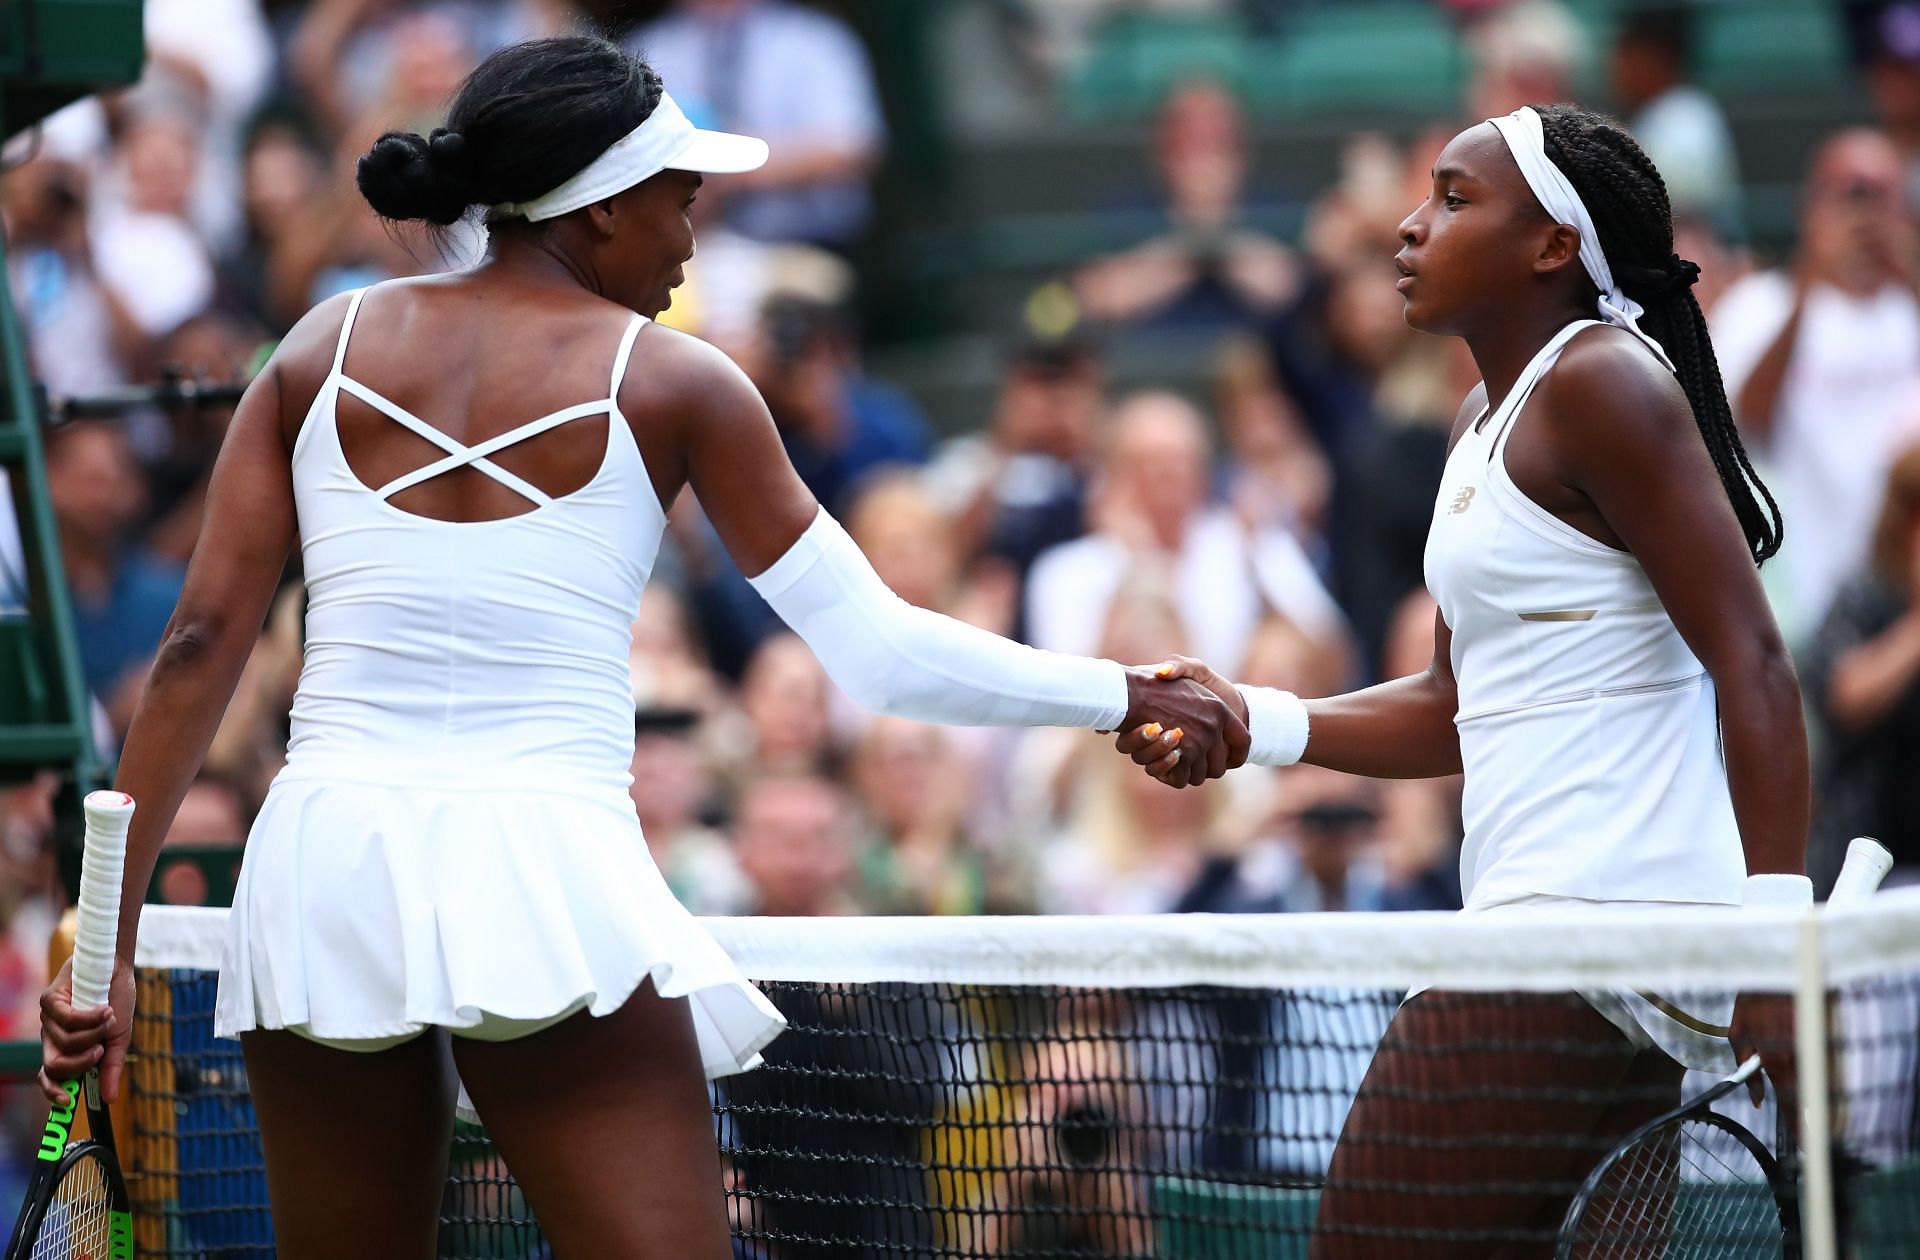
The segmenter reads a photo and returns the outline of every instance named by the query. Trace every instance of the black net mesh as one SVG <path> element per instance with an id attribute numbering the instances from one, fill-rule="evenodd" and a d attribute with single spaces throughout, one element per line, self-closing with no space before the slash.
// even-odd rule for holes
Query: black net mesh
<path id="1" fill-rule="evenodd" d="M 1633 1130 L 1714 1082 L 1632 1043 L 1587 1000 L 1571 995 L 1426 992 L 1404 1005 L 1403 991 L 778 983 L 761 986 L 791 1022 L 758 1069 L 713 1084 L 715 1133 L 738 1257 L 1151 1257 L 1202 1260 L 1320 1256 L 1456 1255 L 1763 1256 L 1786 1255 L 1775 1186 L 1738 1144 L 1696 1122 L 1619 1159 L 1620 1171 L 1587 1201 L 1577 1193 Z M 272 1254 L 258 1136 L 237 1043 L 212 1038 L 213 974 L 199 971 L 144 971 L 138 1014 L 129 1167 L 140 1255 L 201 1258 Z M 1841 1230 L 1863 1260 L 1911 1256 L 1920 1233 L 1920 1147 L 1916 1141 L 1920 976 L 1847 986 L 1832 996 L 1834 1139 Z M 441 1256 L 493 1260 L 547 1255 L 531 1210 L 481 1130 L 458 1128 L 440 1230 Z M 1714 1108 L 1780 1162 L 1786 1198 L 1799 1195 L 1792 1144 L 1782 1147 L 1773 1099 L 1757 1110 L 1741 1090 Z M 1588 1232 L 1563 1246 L 1563 1222 Z"/>

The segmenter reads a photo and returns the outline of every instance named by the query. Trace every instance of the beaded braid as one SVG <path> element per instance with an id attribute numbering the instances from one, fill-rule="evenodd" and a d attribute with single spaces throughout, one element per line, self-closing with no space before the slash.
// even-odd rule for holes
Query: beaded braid
<path id="1" fill-rule="evenodd" d="M 1689 401 L 1702 436 L 1757 564 L 1778 552 L 1785 526 L 1777 503 L 1752 466 L 1734 422 L 1703 312 L 1689 287 L 1698 269 L 1673 255 L 1673 228 L 1668 194 L 1658 170 L 1620 123 L 1602 114 L 1568 105 L 1535 106 L 1542 120 L 1546 155 L 1568 178 L 1589 210 L 1608 261 L 1630 296 L 1647 308 L 1639 323 L 1666 351 Z"/>

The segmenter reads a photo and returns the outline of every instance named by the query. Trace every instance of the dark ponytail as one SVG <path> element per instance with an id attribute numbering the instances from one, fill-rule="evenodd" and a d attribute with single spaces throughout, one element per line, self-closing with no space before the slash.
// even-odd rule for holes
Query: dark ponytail
<path id="1" fill-rule="evenodd" d="M 1546 156 L 1566 175 L 1589 210 L 1610 265 L 1625 292 L 1646 308 L 1639 325 L 1666 350 L 1757 564 L 1778 552 L 1784 532 L 1779 506 L 1753 468 L 1734 423 L 1703 313 L 1691 290 L 1699 267 L 1674 255 L 1672 218 L 1665 184 L 1655 166 L 1621 124 L 1601 114 L 1567 105 L 1535 106 L 1543 124 Z"/>
<path id="2" fill-rule="evenodd" d="M 504 47 L 483 61 L 462 83 L 449 110 L 446 125 L 425 138 L 415 133 L 386 132 L 358 162 L 356 174 L 359 190 L 376 212 L 389 220 L 451 225 L 477 206 L 529 201 L 558 187 L 653 113 L 664 91 L 660 77 L 640 59 L 599 37 L 574 36 L 529 41 Z"/>

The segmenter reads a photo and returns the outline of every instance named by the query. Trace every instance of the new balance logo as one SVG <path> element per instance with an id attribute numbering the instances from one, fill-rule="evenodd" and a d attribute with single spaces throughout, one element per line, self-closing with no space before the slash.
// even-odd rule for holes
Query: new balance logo
<path id="1" fill-rule="evenodd" d="M 1460 488 L 1453 499 L 1449 509 L 1449 514 L 1460 514 L 1464 512 L 1470 507 L 1476 492 L 1476 486 L 1468 485 Z"/>

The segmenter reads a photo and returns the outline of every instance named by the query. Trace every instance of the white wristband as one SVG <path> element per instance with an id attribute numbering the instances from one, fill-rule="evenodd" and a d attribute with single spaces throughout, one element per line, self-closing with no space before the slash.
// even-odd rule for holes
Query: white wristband
<path id="1" fill-rule="evenodd" d="M 1304 754 L 1308 740 L 1308 713 L 1304 702 L 1295 693 L 1270 688 L 1239 686 L 1238 690 L 1246 703 L 1251 746 L 1247 763 L 1270 766 L 1285 766 L 1297 763 Z"/>
<path id="2" fill-rule="evenodd" d="M 1813 891 L 1810 879 L 1806 876 L 1780 873 L 1748 875 L 1743 886 L 1742 905 L 1747 908 L 1802 908 L 1812 905 Z"/>

